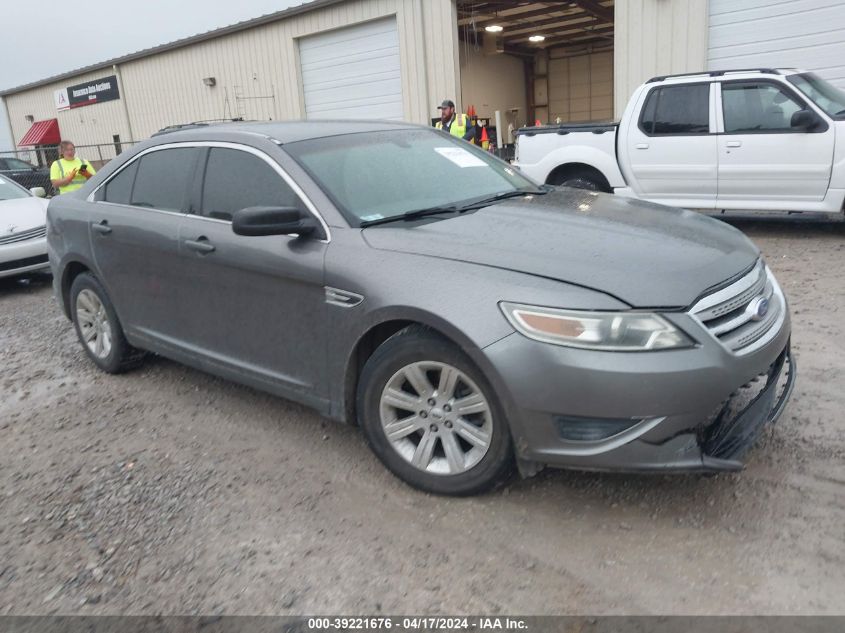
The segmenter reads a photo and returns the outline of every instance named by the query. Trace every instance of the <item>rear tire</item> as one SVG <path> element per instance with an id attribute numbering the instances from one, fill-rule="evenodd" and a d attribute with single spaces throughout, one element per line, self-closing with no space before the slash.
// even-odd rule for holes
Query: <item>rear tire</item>
<path id="1" fill-rule="evenodd" d="M 609 186 L 601 174 L 587 170 L 581 169 L 558 175 L 553 175 L 550 179 L 550 184 L 599 192 L 610 192 Z"/>
<path id="2" fill-rule="evenodd" d="M 514 465 L 512 442 L 505 418 L 491 386 L 474 364 L 460 349 L 423 326 L 409 326 L 391 337 L 377 349 L 367 362 L 362 372 L 357 395 L 358 419 L 370 447 L 389 470 L 412 487 L 436 494 L 461 496 L 478 494 L 499 487 L 511 477 Z"/>
<path id="3" fill-rule="evenodd" d="M 89 273 L 82 273 L 75 278 L 70 288 L 70 303 L 71 317 L 79 340 L 90 359 L 104 372 L 115 374 L 124 372 L 137 366 L 143 359 L 145 353 L 130 346 L 126 340 L 119 320 L 112 304 L 105 290 L 97 279 Z"/>

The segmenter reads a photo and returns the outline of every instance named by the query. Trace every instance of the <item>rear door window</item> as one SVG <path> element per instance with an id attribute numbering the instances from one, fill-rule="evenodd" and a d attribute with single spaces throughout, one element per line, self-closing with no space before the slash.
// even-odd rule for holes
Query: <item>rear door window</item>
<path id="1" fill-rule="evenodd" d="M 188 190 L 194 173 L 196 157 L 199 151 L 194 148 L 175 148 L 155 151 L 144 156 L 140 159 L 130 200 L 131 205 L 167 211 L 181 212 L 185 210 Z"/>
<path id="2" fill-rule="evenodd" d="M 650 92 L 643 107 L 640 123 L 640 128 L 648 135 L 693 135 L 709 133 L 709 84 L 694 84 L 691 85 L 666 86 L 654 89 Z"/>

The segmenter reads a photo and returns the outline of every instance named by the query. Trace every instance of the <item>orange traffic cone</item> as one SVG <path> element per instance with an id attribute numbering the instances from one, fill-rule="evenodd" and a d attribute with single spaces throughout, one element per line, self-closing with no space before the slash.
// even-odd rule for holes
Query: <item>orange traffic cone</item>
<path id="1" fill-rule="evenodd" d="M 481 135 L 481 145 L 484 150 L 489 150 L 489 137 L 485 126 L 483 125 Z"/>
<path id="2" fill-rule="evenodd" d="M 467 116 L 469 116 L 473 120 L 476 116 L 476 111 L 474 105 L 470 105 L 468 108 L 467 112 Z"/>

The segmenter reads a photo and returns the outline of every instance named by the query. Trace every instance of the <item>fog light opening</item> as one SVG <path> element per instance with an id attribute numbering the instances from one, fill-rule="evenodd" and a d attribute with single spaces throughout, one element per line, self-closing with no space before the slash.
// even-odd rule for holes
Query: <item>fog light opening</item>
<path id="1" fill-rule="evenodd" d="M 643 420 L 638 418 L 617 419 L 588 418 L 568 416 L 555 416 L 554 421 L 559 437 L 567 441 L 588 442 L 595 442 L 605 440 L 625 431 L 639 424 Z"/>

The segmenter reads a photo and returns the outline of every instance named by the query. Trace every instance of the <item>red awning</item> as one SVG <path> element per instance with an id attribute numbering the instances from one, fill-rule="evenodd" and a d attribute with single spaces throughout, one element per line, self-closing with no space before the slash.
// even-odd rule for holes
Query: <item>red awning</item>
<path id="1" fill-rule="evenodd" d="M 29 130 L 18 144 L 20 146 L 49 145 L 58 145 L 61 140 L 57 119 L 51 119 L 42 121 L 35 122 Z"/>

